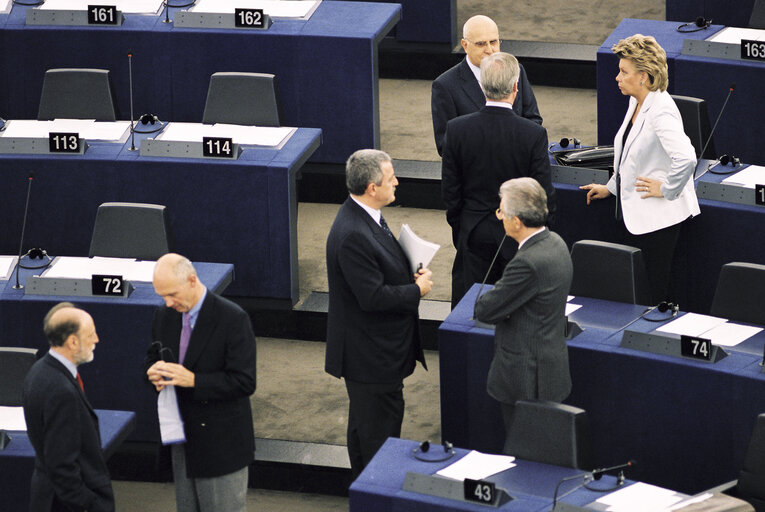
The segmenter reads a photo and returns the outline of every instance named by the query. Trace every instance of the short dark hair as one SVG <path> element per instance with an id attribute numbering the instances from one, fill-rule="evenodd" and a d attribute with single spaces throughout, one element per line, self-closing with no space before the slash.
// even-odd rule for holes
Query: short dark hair
<path id="1" fill-rule="evenodd" d="M 71 335 L 79 332 L 81 325 L 78 318 L 68 318 L 55 322 L 51 322 L 51 318 L 59 309 L 70 308 L 79 309 L 70 302 L 61 302 L 52 307 L 44 318 L 43 325 L 44 332 L 50 346 L 55 347 L 63 346 L 67 338 Z"/>
<path id="2" fill-rule="evenodd" d="M 386 153 L 382 151 L 373 149 L 363 149 L 355 152 L 349 157 L 346 163 L 346 183 L 349 193 L 356 195 L 363 195 L 370 183 L 381 184 L 383 175 L 381 165 L 385 162 L 391 162 L 391 157 Z"/>

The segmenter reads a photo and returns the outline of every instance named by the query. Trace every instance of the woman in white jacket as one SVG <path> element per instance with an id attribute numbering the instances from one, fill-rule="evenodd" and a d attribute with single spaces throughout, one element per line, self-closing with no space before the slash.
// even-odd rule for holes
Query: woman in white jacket
<path id="1" fill-rule="evenodd" d="M 582 186 L 587 192 L 587 202 L 617 195 L 616 217 L 623 220 L 626 230 L 625 243 L 642 249 L 650 283 L 652 299 L 654 303 L 669 299 L 669 285 L 672 260 L 682 222 L 700 213 L 692 179 L 696 163 L 695 150 L 684 132 L 681 116 L 672 98 L 666 90 L 668 85 L 668 72 L 665 52 L 653 37 L 637 34 L 617 42 L 611 49 L 619 58 L 619 72 L 616 79 L 622 94 L 630 96 L 628 111 L 614 141 L 614 174 L 606 185 L 593 184 Z"/>

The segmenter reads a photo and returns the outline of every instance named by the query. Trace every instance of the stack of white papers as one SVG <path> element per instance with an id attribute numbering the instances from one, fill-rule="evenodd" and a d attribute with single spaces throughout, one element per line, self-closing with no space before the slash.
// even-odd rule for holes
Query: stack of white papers
<path id="1" fill-rule="evenodd" d="M 109 6 L 113 5 L 124 14 L 159 14 L 163 6 L 163 0 L 105 0 L 97 5 Z M 41 10 L 87 10 L 89 5 L 93 3 L 92 0 L 46 0 L 44 4 L 37 8 Z"/>
<path id="2" fill-rule="evenodd" d="M 687 313 L 677 319 L 655 329 L 662 332 L 706 338 L 711 340 L 712 344 L 720 346 L 734 346 L 748 339 L 763 330 L 762 328 L 733 323 L 721 318 L 693 313 Z"/>
<path id="3" fill-rule="evenodd" d="M 27 429 L 24 416 L 23 407 L 16 407 L 0 406 L 0 429 L 12 431 L 26 431 Z"/>
<path id="4" fill-rule="evenodd" d="M 514 463 L 515 458 L 511 456 L 485 454 L 477 451 L 473 450 L 458 461 L 437 472 L 437 475 L 456 480 L 463 480 L 466 478 L 476 480 L 481 480 L 500 472 L 507 470 L 516 466 Z"/>
<path id="5" fill-rule="evenodd" d="M 0 256 L 0 280 L 9 279 L 13 270 L 15 266 L 17 256 Z"/>
<path id="6" fill-rule="evenodd" d="M 765 167 L 756 165 L 749 165 L 748 167 L 722 180 L 724 184 L 739 186 L 754 189 L 756 184 L 765 184 Z"/>
<path id="7" fill-rule="evenodd" d="M 263 12 L 272 17 L 295 18 L 302 18 L 308 16 L 320 2 L 316 1 L 296 0 L 198 0 L 196 4 L 188 10 L 191 12 L 202 13 L 234 13 L 235 8 L 252 8 L 263 9 Z"/>
<path id="8" fill-rule="evenodd" d="M 403 224 L 401 230 L 399 238 L 399 242 L 410 262 L 412 272 L 416 273 L 419 267 L 427 268 L 435 254 L 440 249 L 440 245 L 425 240 L 417 236 L 407 224 Z"/>
<path id="9" fill-rule="evenodd" d="M 58 119 L 51 121 L 23 120 L 13 120 L 8 122 L 4 131 L 0 132 L 0 136 L 14 138 L 48 138 L 50 132 L 61 133 L 78 133 L 81 138 L 88 140 L 97 140 L 118 142 L 126 140 L 130 126 L 130 121 L 101 122 L 93 120 L 71 119 Z"/>
<path id="10" fill-rule="evenodd" d="M 12 6 L 12 0 L 0 0 L 0 14 L 6 14 L 10 13 Z"/>
<path id="11" fill-rule="evenodd" d="M 102 275 L 118 275 L 131 282 L 152 282 L 155 261 L 139 261 L 127 258 L 114 258 L 96 257 L 92 258 L 82 257 L 58 257 L 50 267 L 43 273 L 41 277 L 50 278 L 91 279 L 93 274 Z"/>
<path id="12" fill-rule="evenodd" d="M 280 145 L 294 132 L 296 128 L 284 127 L 263 127 L 226 124 L 217 124 L 211 125 L 207 124 L 170 122 L 161 133 L 155 140 L 190 142 L 202 142 L 203 137 L 210 137 L 231 138 L 236 144 L 267 146 L 271 147 Z"/>
<path id="13" fill-rule="evenodd" d="M 608 511 L 617 512 L 656 512 L 666 510 L 674 504 L 683 500 L 683 496 L 674 491 L 639 482 L 607 495 L 595 501 L 595 503 L 606 505 Z"/>
<path id="14" fill-rule="evenodd" d="M 720 43 L 735 44 L 740 44 L 742 39 L 756 40 L 759 41 L 765 40 L 765 30 L 749 28 L 726 27 L 708 38 L 707 41 Z"/>

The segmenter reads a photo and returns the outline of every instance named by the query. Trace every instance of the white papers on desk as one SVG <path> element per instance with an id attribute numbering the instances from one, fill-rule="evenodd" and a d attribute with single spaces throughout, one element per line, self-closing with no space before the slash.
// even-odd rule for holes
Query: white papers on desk
<path id="1" fill-rule="evenodd" d="M 114 258 L 96 257 L 92 258 L 82 257 L 58 257 L 48 269 L 43 273 L 41 277 L 52 278 L 91 279 L 93 274 L 104 275 L 120 275 L 126 280 L 132 282 L 151 282 L 156 261 L 139 261 L 127 258 Z"/>
<path id="2" fill-rule="evenodd" d="M 298 0 L 198 0 L 196 4 L 188 10 L 191 12 L 202 13 L 229 13 L 233 14 L 236 8 L 254 8 L 263 9 L 263 12 L 272 17 L 297 18 L 302 18 L 308 16 L 315 8 L 320 3 L 316 1 Z"/>
<path id="3" fill-rule="evenodd" d="M 739 45 L 742 39 L 745 39 L 761 41 L 765 40 L 765 30 L 749 28 L 726 27 L 708 38 L 706 41 Z"/>
<path id="4" fill-rule="evenodd" d="M 765 167 L 757 165 L 749 165 L 748 167 L 722 180 L 724 184 L 739 186 L 754 189 L 756 184 L 765 184 Z"/>
<path id="5" fill-rule="evenodd" d="M 48 138 L 50 132 L 78 133 L 82 139 L 91 140 L 112 141 L 116 142 L 126 140 L 130 125 L 130 121 L 101 122 L 93 120 L 69 119 L 57 119 L 52 121 L 22 120 L 12 120 L 8 122 L 4 131 L 0 132 L 0 136 L 16 138 Z"/>
<path id="6" fill-rule="evenodd" d="M 565 316 L 568 316 L 567 317 L 572 313 L 576 311 L 582 307 L 582 305 L 575 304 L 568 302 L 567 301 L 565 308 Z"/>
<path id="7" fill-rule="evenodd" d="M 98 5 L 114 5 L 124 14 L 159 14 L 163 6 L 163 0 L 105 0 Z M 89 4 L 93 4 L 92 0 L 46 0 L 45 3 L 37 8 L 41 10 L 76 10 L 83 11 L 87 10 Z"/>
<path id="8" fill-rule="evenodd" d="M 0 0 L 0 14 L 6 14 L 10 13 L 12 6 L 12 0 Z"/>
<path id="9" fill-rule="evenodd" d="M 204 137 L 219 137 L 232 138 L 235 143 L 247 145 L 270 146 L 278 146 L 294 132 L 295 128 L 285 127 L 269 127 L 247 126 L 227 124 L 216 124 L 212 125 L 206 124 L 172 122 L 167 124 L 163 132 L 155 140 L 190 142 L 201 142 Z"/>
<path id="10" fill-rule="evenodd" d="M 481 480 L 495 474 L 506 470 L 516 466 L 514 463 L 515 458 L 511 456 L 486 454 L 473 450 L 458 461 L 440 470 L 436 474 L 443 477 L 461 481 L 466 478 L 476 480 Z"/>
<path id="11" fill-rule="evenodd" d="M 733 323 L 721 318 L 693 313 L 687 313 L 677 319 L 656 329 L 663 332 L 707 338 L 715 345 L 728 346 L 735 346 L 763 330 L 762 328 L 749 326 Z"/>
<path id="12" fill-rule="evenodd" d="M 12 431 L 26 431 L 27 429 L 24 416 L 23 407 L 18 407 L 0 406 L 0 429 Z"/>
<path id="13" fill-rule="evenodd" d="M 609 494 L 595 501 L 595 503 L 607 506 L 606 510 L 616 512 L 647 512 L 662 511 L 666 510 L 677 502 L 681 501 L 684 497 L 674 491 L 639 482 Z"/>
<path id="14" fill-rule="evenodd" d="M 407 224 L 403 224 L 398 241 L 407 256 L 409 260 L 412 272 L 416 273 L 420 265 L 427 268 L 435 254 L 440 249 L 440 245 L 425 240 L 417 236 Z"/>
<path id="15" fill-rule="evenodd" d="M 17 260 L 17 256 L 0 256 L 0 280 L 5 280 L 9 279 L 15 267 L 15 264 Z"/>

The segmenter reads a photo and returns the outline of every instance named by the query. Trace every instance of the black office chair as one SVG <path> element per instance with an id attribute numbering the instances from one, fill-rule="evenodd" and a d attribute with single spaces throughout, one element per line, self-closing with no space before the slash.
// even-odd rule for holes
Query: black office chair
<path id="1" fill-rule="evenodd" d="M 156 260 L 163 255 L 172 251 L 172 240 L 168 212 L 164 205 L 112 202 L 101 204 L 98 209 L 90 247 L 89 256 L 134 258 L 142 260 Z"/>
<path id="2" fill-rule="evenodd" d="M 109 70 L 87 69 L 66 68 L 62 69 L 50 69 L 45 73 L 37 120 L 50 120 L 58 118 L 83 119 L 94 119 L 100 121 L 115 121 L 117 117 L 117 111 Z"/>
<path id="3" fill-rule="evenodd" d="M 23 405 L 23 386 L 24 380 L 29 370 L 36 360 L 37 349 L 28 348 L 0 347 L 0 379 L 0 406 L 6 406 L 17 407 Z"/>
<path id="4" fill-rule="evenodd" d="M 521 400 L 516 402 L 513 421 L 505 443 L 504 453 L 528 460 L 544 463 L 588 470 L 593 468 L 591 457 L 591 445 L 588 420 L 586 412 L 579 408 L 554 402 Z"/>
<path id="5" fill-rule="evenodd" d="M 226 72 L 216 72 L 211 77 L 202 123 L 208 124 L 220 123 L 244 125 L 270 126 L 275 127 L 280 126 L 280 113 L 275 76 L 271 74 Z"/>
<path id="6" fill-rule="evenodd" d="M 574 295 L 634 304 L 650 305 L 651 301 L 646 271 L 641 250 L 630 246 L 594 240 L 581 240 L 573 244 L 571 255 L 573 266 L 573 278 L 570 293 Z"/>
<path id="7" fill-rule="evenodd" d="M 750 17 L 748 25 L 749 28 L 765 29 L 765 0 L 755 0 Z"/>
<path id="8" fill-rule="evenodd" d="M 672 95 L 681 115 L 685 133 L 689 137 L 697 155 L 700 153 L 709 138 L 711 131 L 706 101 L 702 99 L 692 97 L 677 95 Z M 702 158 L 709 159 L 716 159 L 716 154 L 714 146 L 714 141 L 710 140 Z"/>
<path id="9" fill-rule="evenodd" d="M 732 262 L 722 266 L 710 311 L 711 315 L 725 318 L 735 321 L 765 325 L 765 265 L 737 262 Z"/>

